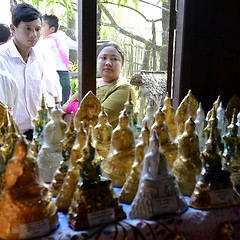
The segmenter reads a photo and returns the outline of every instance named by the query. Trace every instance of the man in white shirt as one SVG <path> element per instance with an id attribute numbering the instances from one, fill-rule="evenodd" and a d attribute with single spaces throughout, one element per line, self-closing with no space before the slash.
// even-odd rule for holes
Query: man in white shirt
<path id="1" fill-rule="evenodd" d="M 46 41 L 49 45 L 51 49 L 52 49 L 55 56 L 56 66 L 56 68 L 60 78 L 60 82 L 62 87 L 62 101 L 61 103 L 62 105 L 68 100 L 70 92 L 71 87 L 70 85 L 69 64 L 69 49 L 77 50 L 78 48 L 78 43 L 74 41 L 70 38 L 64 33 L 59 31 L 58 30 L 59 25 L 57 16 L 53 15 L 49 15 L 45 14 L 43 17 L 43 24 L 41 33 L 45 37 L 47 38 L 43 41 Z"/>
<path id="2" fill-rule="evenodd" d="M 9 73 L 0 69 L 0 100 L 3 104 L 7 106 L 15 121 L 16 114 L 17 112 L 18 102 L 18 86 L 16 81 L 13 76 Z"/>
<path id="3" fill-rule="evenodd" d="M 9 26 L 5 24 L 1 23 L 0 24 L 0 45 L 1 45 L 7 42 L 10 38 L 11 33 L 10 30 Z"/>
<path id="4" fill-rule="evenodd" d="M 41 104 L 42 93 L 47 91 L 51 93 L 55 91 L 53 84 L 45 79 L 45 71 L 44 64 L 40 58 L 38 58 L 36 52 L 33 48 L 39 40 L 41 33 L 42 20 L 40 12 L 31 5 L 23 3 L 15 6 L 12 11 L 12 23 L 10 27 L 14 37 L 0 48 L 0 69 L 4 70 L 12 74 L 16 80 L 19 88 L 19 98 L 18 109 L 16 117 L 16 122 L 19 128 L 21 134 L 26 135 L 28 140 L 32 140 L 32 136 L 34 127 L 34 123 L 32 121 L 36 116 Z M 54 97 L 56 103 L 58 102 L 57 97 Z"/>

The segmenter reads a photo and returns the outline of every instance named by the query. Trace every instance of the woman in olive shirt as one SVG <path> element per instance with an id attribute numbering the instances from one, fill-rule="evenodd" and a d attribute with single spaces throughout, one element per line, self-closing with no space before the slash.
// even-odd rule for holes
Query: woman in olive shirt
<path id="1" fill-rule="evenodd" d="M 105 111 L 108 115 L 108 120 L 111 125 L 115 128 L 118 123 L 118 119 L 120 111 L 123 110 L 126 100 L 127 102 L 130 91 L 132 92 L 132 99 L 135 104 L 135 97 L 133 89 L 131 85 L 125 80 L 120 77 L 120 75 L 124 62 L 124 53 L 122 49 L 115 43 L 111 42 L 107 42 L 100 46 L 97 55 L 97 67 L 100 74 L 103 77 L 97 81 L 96 97 L 98 98 L 102 106 L 104 106 Z M 71 112 L 76 113 L 78 104 L 75 100 L 75 104 L 73 103 L 74 99 L 79 99 L 78 98 L 78 93 L 73 95 L 63 107 L 66 112 Z"/>

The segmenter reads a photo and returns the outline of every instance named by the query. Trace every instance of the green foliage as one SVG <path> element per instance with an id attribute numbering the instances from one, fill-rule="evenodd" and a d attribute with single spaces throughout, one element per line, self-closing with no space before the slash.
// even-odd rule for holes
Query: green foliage
<path id="1" fill-rule="evenodd" d="M 78 91 L 78 78 L 72 78 L 74 79 L 70 79 L 71 86 L 72 90 L 72 94 L 73 94 Z M 69 71 L 72 72 L 77 72 L 78 70 L 78 63 L 73 64 L 71 61 L 70 64 Z"/>

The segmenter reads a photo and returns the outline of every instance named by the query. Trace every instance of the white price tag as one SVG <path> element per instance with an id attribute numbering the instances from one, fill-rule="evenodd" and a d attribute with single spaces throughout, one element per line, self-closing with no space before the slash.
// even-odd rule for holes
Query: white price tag
<path id="1" fill-rule="evenodd" d="M 213 190 L 210 192 L 211 204 L 219 204 L 232 203 L 234 199 L 233 198 L 233 189 L 221 189 L 219 190 Z"/>
<path id="2" fill-rule="evenodd" d="M 177 199 L 176 196 L 169 196 L 165 197 L 161 197 L 157 199 L 153 199 L 152 201 L 153 213 L 155 214 L 159 214 L 173 212 L 177 211 L 178 207 L 177 203 Z"/>
<path id="3" fill-rule="evenodd" d="M 239 186 L 240 184 L 240 172 L 235 172 L 231 174 L 231 179 L 235 186 Z"/>
<path id="4" fill-rule="evenodd" d="M 108 209 L 102 210 L 91 213 L 88 214 L 88 220 L 89 226 L 95 226 L 97 225 L 106 223 L 115 221 L 115 212 L 114 208 L 110 208 Z"/>

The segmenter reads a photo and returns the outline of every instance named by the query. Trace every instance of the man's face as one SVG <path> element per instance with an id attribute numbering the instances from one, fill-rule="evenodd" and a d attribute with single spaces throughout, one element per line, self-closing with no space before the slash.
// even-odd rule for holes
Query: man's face
<path id="1" fill-rule="evenodd" d="M 46 36 L 45 37 L 53 33 L 54 31 L 55 33 L 55 27 L 51 27 L 50 29 L 50 27 L 47 21 L 48 20 L 43 20 L 43 23 L 41 32 L 42 36 Z"/>
<path id="2" fill-rule="evenodd" d="M 11 25 L 10 27 L 13 33 L 14 37 L 14 41 L 17 47 L 20 48 L 31 48 L 35 46 L 39 39 L 41 34 L 41 28 L 42 24 L 40 19 L 36 19 L 36 20 L 29 22 L 25 22 L 21 21 L 17 27 L 12 24 Z"/>

